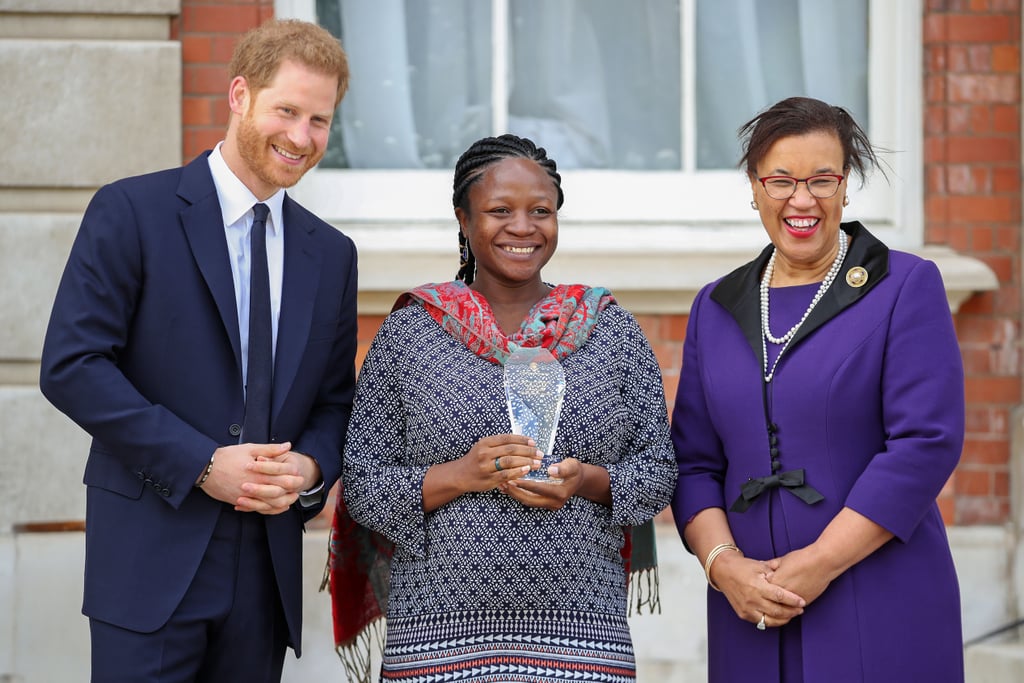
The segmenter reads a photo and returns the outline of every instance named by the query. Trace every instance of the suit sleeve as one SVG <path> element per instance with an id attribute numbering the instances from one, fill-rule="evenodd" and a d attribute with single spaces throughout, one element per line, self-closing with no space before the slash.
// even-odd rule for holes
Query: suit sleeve
<path id="1" fill-rule="evenodd" d="M 342 289 L 337 292 L 339 321 L 328 364 L 304 429 L 293 445 L 294 450 L 311 456 L 318 462 L 324 483 L 325 494 L 341 476 L 344 442 L 351 413 L 355 383 L 355 357 L 357 345 L 357 254 L 353 243 L 345 238 L 345 254 L 338 261 L 348 266 Z M 318 504 L 299 508 L 305 518 L 309 519 L 321 511 L 328 498 L 324 494 Z"/>
<path id="2" fill-rule="evenodd" d="M 136 207 L 119 184 L 101 187 L 87 208 L 56 294 L 41 356 L 40 388 L 47 398 L 95 439 L 94 448 L 101 448 L 107 456 L 119 459 L 128 471 L 159 470 L 168 503 L 177 508 L 190 491 L 218 444 L 167 409 L 148 400 L 119 369 L 119 360 L 125 352 L 134 315 L 143 290 L 144 261 Z"/>

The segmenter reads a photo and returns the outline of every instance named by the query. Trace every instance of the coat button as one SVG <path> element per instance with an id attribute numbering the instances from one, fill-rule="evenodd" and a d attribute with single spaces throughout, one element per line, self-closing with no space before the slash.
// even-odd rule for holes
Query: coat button
<path id="1" fill-rule="evenodd" d="M 166 487 L 164 487 L 160 492 L 163 497 L 170 497 L 171 493 L 170 489 Z"/>
<path id="2" fill-rule="evenodd" d="M 233 436 L 240 436 L 242 429 L 241 425 L 237 424 L 231 424 L 229 428 L 229 433 Z"/>

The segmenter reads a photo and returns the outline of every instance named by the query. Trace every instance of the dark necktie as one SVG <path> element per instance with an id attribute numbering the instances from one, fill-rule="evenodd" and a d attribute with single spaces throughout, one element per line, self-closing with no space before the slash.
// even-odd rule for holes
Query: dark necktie
<path id="1" fill-rule="evenodd" d="M 250 239 L 250 272 L 249 295 L 250 300 L 245 412 L 242 435 L 243 442 L 256 443 L 268 443 L 270 439 L 270 422 L 273 366 L 273 345 L 269 277 L 266 247 L 266 221 L 269 211 L 265 204 L 259 202 L 253 206 L 254 216 Z"/>

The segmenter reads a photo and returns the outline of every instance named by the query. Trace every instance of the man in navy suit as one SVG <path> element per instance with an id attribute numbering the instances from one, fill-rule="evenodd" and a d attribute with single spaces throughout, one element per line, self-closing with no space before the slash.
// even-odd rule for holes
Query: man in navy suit
<path id="1" fill-rule="evenodd" d="M 355 247 L 347 237 L 300 206 L 284 193 L 323 157 L 333 114 L 349 83 L 346 57 L 338 41 L 317 25 L 294 21 L 271 21 L 245 35 L 236 48 L 230 69 L 230 120 L 224 141 L 183 167 L 118 181 L 99 189 L 86 211 L 56 296 L 42 354 L 41 389 L 49 400 L 93 437 L 84 475 L 87 495 L 84 613 L 90 618 L 93 681 L 279 681 L 288 645 L 301 655 L 301 544 L 304 522 L 321 511 L 328 490 L 338 477 L 354 385 L 357 277 Z M 262 429 L 247 427 L 260 399 L 266 405 Z M 263 325 L 250 326 L 250 310 L 266 310 Z M 251 367 L 266 367 L 266 380 L 254 381 Z M 264 361 L 251 354 L 265 343 Z"/>

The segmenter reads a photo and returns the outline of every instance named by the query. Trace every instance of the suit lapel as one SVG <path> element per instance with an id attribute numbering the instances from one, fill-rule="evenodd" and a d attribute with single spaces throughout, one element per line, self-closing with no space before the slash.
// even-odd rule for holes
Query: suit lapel
<path id="1" fill-rule="evenodd" d="M 284 262 L 281 305 L 275 358 L 273 416 L 278 413 L 297 373 L 310 332 L 314 306 L 321 268 L 321 255 L 315 244 L 315 231 L 317 227 L 303 212 L 299 211 L 291 198 L 286 196 L 283 204 L 284 224 Z"/>
<path id="2" fill-rule="evenodd" d="M 794 347 L 819 327 L 864 296 L 888 274 L 889 249 L 858 222 L 842 223 L 841 228 L 853 239 L 840 273 L 791 341 L 790 348 Z M 756 357 L 763 362 L 762 353 L 759 289 L 760 277 L 774 248 L 770 244 L 753 260 L 724 277 L 711 293 L 711 298 L 729 311 L 742 330 Z M 867 275 L 866 282 L 857 288 L 847 283 L 847 273 L 857 267 L 863 268 Z"/>
<path id="3" fill-rule="evenodd" d="M 208 153 L 200 156 L 183 168 L 178 194 L 189 203 L 179 215 L 194 258 L 210 291 L 223 323 L 234 353 L 236 364 L 241 376 L 241 364 L 240 337 L 233 279 L 223 224 L 223 217 L 207 159 Z"/>
<path id="4" fill-rule="evenodd" d="M 320 279 L 321 257 L 315 243 L 316 226 L 287 195 L 283 203 L 284 225 L 284 260 L 281 305 L 275 361 L 272 418 L 278 414 L 296 375 L 310 333 L 317 285 Z M 241 353 L 237 308 L 230 262 L 223 227 L 223 218 L 205 153 L 183 168 L 178 194 L 190 204 L 180 212 L 180 219 L 195 260 L 210 291 L 233 349 L 237 368 L 241 377 Z"/>

